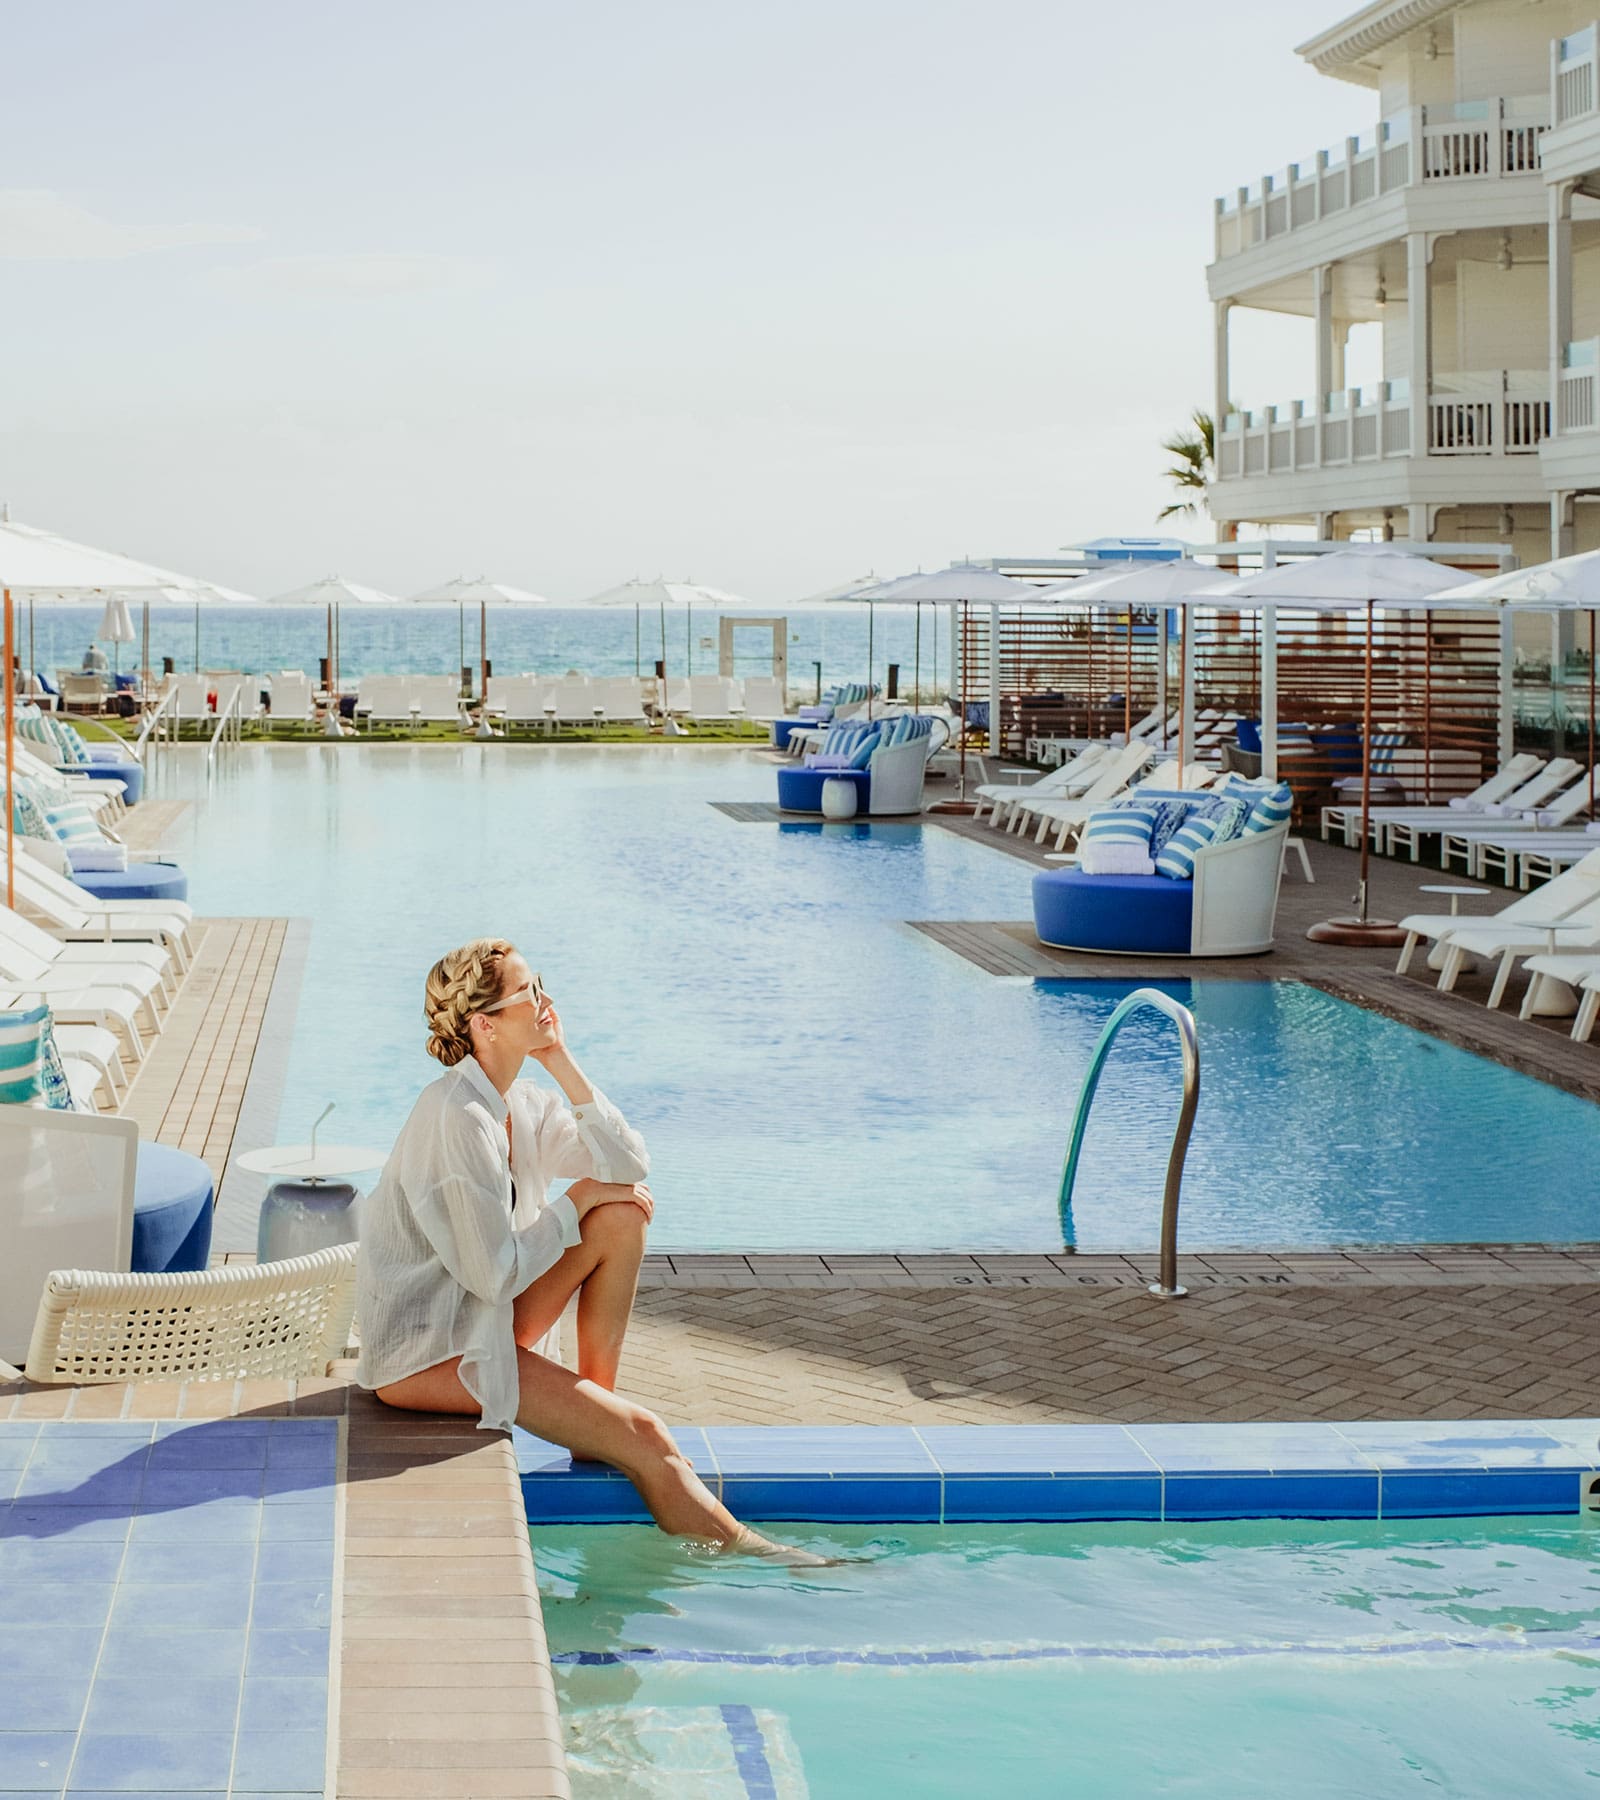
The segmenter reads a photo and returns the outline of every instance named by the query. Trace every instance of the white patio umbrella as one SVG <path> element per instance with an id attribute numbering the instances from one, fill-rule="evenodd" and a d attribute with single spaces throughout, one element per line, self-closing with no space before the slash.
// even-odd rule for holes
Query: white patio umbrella
<path id="1" fill-rule="evenodd" d="M 963 616 L 969 603 L 988 604 L 996 621 L 1000 605 L 1032 605 L 1039 589 L 1034 585 L 986 568 L 957 564 L 932 573 L 908 575 L 883 584 L 869 594 L 873 600 L 924 601 L 961 607 Z M 999 740 L 998 635 L 991 629 L 990 715 L 989 740 L 992 752 Z M 963 656 L 961 675 L 961 718 L 959 802 L 965 803 L 967 708 L 970 670 Z"/>
<path id="2" fill-rule="evenodd" d="M 474 578 L 458 576 L 409 597 L 408 604 L 456 604 L 458 612 L 459 663 L 465 668 L 464 605 L 475 602 L 480 608 L 480 669 L 482 684 L 481 692 L 486 693 L 488 656 L 486 633 L 487 607 L 491 605 L 524 606 L 543 606 L 552 604 L 548 597 L 507 584 L 490 581 L 485 575 Z"/>
<path id="3" fill-rule="evenodd" d="M 636 633 L 636 677 L 641 671 L 640 636 L 642 609 L 654 606 L 659 612 L 662 667 L 667 661 L 666 633 L 667 608 L 682 606 L 686 613 L 686 675 L 692 672 L 692 613 L 694 604 L 711 611 L 743 611 L 752 609 L 755 603 L 742 596 L 717 588 L 691 582 L 670 582 L 659 578 L 652 580 L 632 578 L 614 587 L 576 602 L 579 607 L 606 608 L 632 606 L 635 611 Z"/>
<path id="4" fill-rule="evenodd" d="M 1125 718 L 1124 731 L 1132 731 L 1132 615 L 1135 608 L 1148 607 L 1166 611 L 1175 605 L 1182 607 L 1198 599 L 1201 604 L 1225 605 L 1227 600 L 1217 597 L 1219 587 L 1225 587 L 1232 578 L 1210 566 L 1183 559 L 1122 565 L 1108 572 L 1072 578 L 1038 590 L 1032 604 L 1069 606 L 1084 605 L 1126 609 Z M 1166 661 L 1164 639 L 1160 649 L 1161 690 L 1164 697 Z M 1180 764 L 1183 760 L 1184 747 L 1180 732 Z M 1162 740 L 1165 747 L 1165 720 Z"/>
<path id="5" fill-rule="evenodd" d="M 4 672 L 3 724 L 4 730 L 5 888 L 7 905 L 14 905 L 14 744 L 16 693 L 16 650 L 15 599 L 19 593 L 33 599 L 80 599 L 179 589 L 185 593 L 205 589 L 205 584 L 163 568 L 81 544 L 37 528 L 24 526 L 0 515 L 0 638 L 3 642 Z"/>
<path id="6" fill-rule="evenodd" d="M 120 648 L 122 644 L 135 642 L 135 631 L 126 599 L 118 596 L 106 600 L 96 637 L 99 641 L 112 643 L 114 648 L 113 675 L 120 675 Z"/>
<path id="7" fill-rule="evenodd" d="M 1423 610 L 1444 605 L 1439 596 L 1460 585 L 1457 573 L 1424 557 L 1377 544 L 1360 544 L 1258 572 L 1218 580 L 1216 588 L 1223 605 L 1251 602 L 1330 612 L 1365 612 L 1365 631 L 1362 746 L 1362 828 L 1356 918 L 1325 921 L 1309 929 L 1311 941 L 1355 945 L 1386 945 L 1404 941 L 1395 922 L 1369 919 L 1367 901 L 1369 858 L 1374 620 L 1375 610 Z"/>
<path id="8" fill-rule="evenodd" d="M 1590 770 L 1589 814 L 1592 820 L 1596 813 L 1596 738 L 1597 728 L 1596 615 L 1600 608 L 1600 551 L 1592 551 L 1554 560 L 1525 569 L 1499 573 L 1488 578 L 1462 584 L 1437 596 L 1440 604 L 1466 608 L 1487 605 L 1511 611 L 1554 612 L 1586 611 L 1589 629 L 1588 706 L 1588 758 Z"/>
<path id="9" fill-rule="evenodd" d="M 296 589 L 268 597 L 262 604 L 277 606 L 321 606 L 327 610 L 328 683 L 331 713 L 337 714 L 337 694 L 339 683 L 339 608 L 346 604 L 366 606 L 393 606 L 401 604 L 397 597 L 379 589 L 349 581 L 336 573 Z"/>

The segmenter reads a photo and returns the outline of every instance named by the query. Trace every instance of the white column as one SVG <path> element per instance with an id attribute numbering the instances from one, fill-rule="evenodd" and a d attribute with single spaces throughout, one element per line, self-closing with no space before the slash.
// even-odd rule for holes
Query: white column
<path id="1" fill-rule="evenodd" d="M 1230 342 L 1229 317 L 1233 302 L 1225 300 L 1214 303 L 1214 404 L 1213 421 L 1216 432 L 1220 434 L 1226 416 L 1231 406 L 1230 383 Z"/>
<path id="2" fill-rule="evenodd" d="M 1326 395 L 1334 389 L 1334 324 L 1332 308 L 1332 271 L 1330 266 L 1322 265 L 1312 270 L 1315 371 L 1315 395 L 1319 415 L 1323 407 Z"/>
<path id="3" fill-rule="evenodd" d="M 1430 536 L 1428 510 L 1427 504 L 1409 504 L 1408 509 L 1407 536 L 1413 543 L 1428 543 Z"/>
<path id="4" fill-rule="evenodd" d="M 1554 183 L 1549 189 L 1548 269 L 1549 358 L 1552 432 L 1560 431 L 1560 393 L 1565 345 L 1571 340 L 1573 295 L 1572 266 L 1572 183 Z M 1555 550 L 1554 556 L 1567 553 Z"/>
<path id="5" fill-rule="evenodd" d="M 958 712 L 963 691 L 959 616 L 960 608 L 958 603 L 952 602 L 950 606 L 949 631 L 949 645 L 950 695 L 955 698 Z M 962 725 L 964 731 L 966 722 L 963 718 Z"/>
<path id="6" fill-rule="evenodd" d="M 1001 666 L 1000 643 L 1000 607 L 994 603 L 989 610 L 989 666 L 988 677 L 989 699 L 989 747 L 991 756 L 998 757 L 1002 754 L 1001 735 Z"/>
<path id="7" fill-rule="evenodd" d="M 1182 684 L 1178 748 L 1180 771 L 1192 757 L 1195 713 L 1193 688 L 1192 609 L 1185 607 L 1180 614 L 1182 631 L 1180 664 Z"/>
<path id="8" fill-rule="evenodd" d="M 1169 714 L 1168 699 L 1168 664 L 1169 632 L 1173 609 L 1164 606 L 1155 608 L 1157 639 L 1155 705 L 1162 721 L 1159 736 L 1160 747 L 1164 750 L 1167 746 L 1166 722 Z"/>
<path id="9" fill-rule="evenodd" d="M 1428 408 L 1431 379 L 1431 297 L 1429 289 L 1430 239 L 1426 232 L 1413 232 L 1406 236 L 1407 296 L 1407 322 L 1410 358 L 1410 456 L 1425 456 L 1428 450 Z"/>
<path id="10" fill-rule="evenodd" d="M 1500 617 L 1498 739 L 1498 764 L 1503 767 L 1514 753 L 1514 700 L 1513 685 L 1514 663 L 1514 616 L 1508 609 L 1502 609 Z"/>
<path id="11" fill-rule="evenodd" d="M 1260 730 L 1263 777 L 1276 781 L 1278 770 L 1278 648 L 1276 606 L 1264 606 L 1261 613 L 1261 713 Z M 1276 566 L 1275 550 L 1269 541 L 1263 548 L 1263 571 Z"/>

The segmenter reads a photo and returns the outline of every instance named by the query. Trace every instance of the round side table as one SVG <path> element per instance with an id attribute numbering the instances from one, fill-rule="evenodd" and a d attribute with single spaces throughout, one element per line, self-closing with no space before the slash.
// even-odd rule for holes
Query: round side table
<path id="1" fill-rule="evenodd" d="M 359 1190 L 345 1177 L 381 1167 L 389 1153 L 359 1146 L 279 1146 L 237 1156 L 236 1165 L 250 1172 L 278 1177 L 263 1198 L 258 1226 L 257 1257 L 260 1262 L 279 1261 L 357 1240 L 359 1233 Z"/>
<path id="2" fill-rule="evenodd" d="M 855 818 L 858 807 L 858 792 L 855 782 L 842 779 L 827 779 L 822 783 L 820 800 L 822 813 L 825 819 L 842 821 Z"/>

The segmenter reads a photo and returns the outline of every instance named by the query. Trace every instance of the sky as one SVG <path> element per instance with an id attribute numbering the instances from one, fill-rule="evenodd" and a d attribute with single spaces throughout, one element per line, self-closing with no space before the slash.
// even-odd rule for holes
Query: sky
<path id="1" fill-rule="evenodd" d="M 1090 536 L 1152 532 L 1167 497 L 1160 440 L 1211 399 L 1211 312 L 1205 286 L 1214 199 L 1375 122 L 1376 95 L 1312 73 L 1291 48 L 1341 15 L 1339 6 L 1149 0 L 1134 13 L 1066 0 L 627 0 L 3 0 L 7 60 L 0 100 L 0 326 L 8 351 L 0 415 L 0 497 L 15 518 L 265 596 L 334 572 L 402 595 L 465 573 L 570 600 L 635 575 L 694 579 L 777 605 L 869 570 L 888 575 L 968 556 L 1045 555 Z M 1312 382 L 1308 327 L 1235 314 L 1233 397 L 1246 406 L 1299 396 Z"/>

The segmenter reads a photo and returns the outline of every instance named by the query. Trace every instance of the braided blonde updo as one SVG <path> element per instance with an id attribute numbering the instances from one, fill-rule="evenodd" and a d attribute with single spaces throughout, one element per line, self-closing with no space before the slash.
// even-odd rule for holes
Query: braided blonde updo
<path id="1" fill-rule="evenodd" d="M 506 940 L 480 937 L 443 956 L 430 970 L 426 982 L 424 1016 L 429 1028 L 427 1052 L 447 1067 L 455 1066 L 473 1051 L 468 1022 L 474 1014 L 501 997 L 504 961 L 516 948 Z"/>

